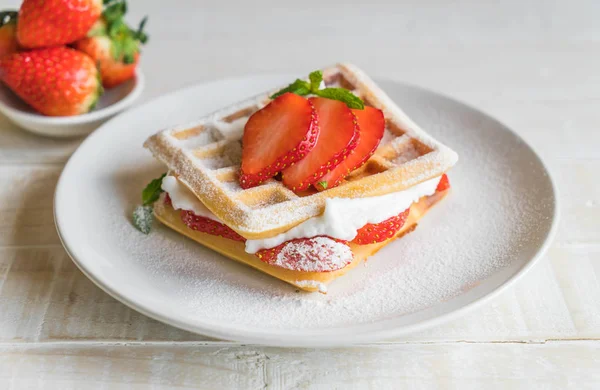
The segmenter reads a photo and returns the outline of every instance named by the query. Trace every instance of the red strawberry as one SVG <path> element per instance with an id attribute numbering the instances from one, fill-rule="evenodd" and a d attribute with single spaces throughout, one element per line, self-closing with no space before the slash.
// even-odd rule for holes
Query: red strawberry
<path id="1" fill-rule="evenodd" d="M 168 206 L 172 206 L 172 201 L 168 193 L 165 193 L 164 202 L 164 204 Z"/>
<path id="2" fill-rule="evenodd" d="M 132 31 L 123 21 L 121 17 L 107 24 L 104 20 L 97 23 L 92 30 L 88 33 L 88 37 L 77 41 L 72 46 L 78 50 L 82 51 L 91 56 L 94 61 L 99 64 L 103 86 L 109 88 L 120 84 L 134 77 L 139 60 L 140 54 L 140 45 L 146 43 L 148 36 L 142 31 L 147 19 L 142 20 L 137 31 Z"/>
<path id="3" fill-rule="evenodd" d="M 16 37 L 16 31 L 17 11 L 4 11 L 0 13 L 0 58 L 6 55 L 11 54 L 18 51 L 19 47 Z"/>
<path id="4" fill-rule="evenodd" d="M 320 133 L 317 143 L 311 152 L 303 159 L 283 171 L 283 184 L 294 191 L 301 191 L 318 181 L 321 177 L 341 163 L 355 149 L 359 139 L 359 130 L 355 115 L 343 102 L 324 98 L 317 97 L 309 99 L 315 107 L 319 123 Z"/>
<path id="5" fill-rule="evenodd" d="M 352 110 L 358 121 L 360 135 L 358 144 L 352 153 L 336 167 L 322 177 L 314 186 L 319 190 L 323 190 L 337 186 L 349 173 L 363 165 L 373 154 L 383 136 L 385 127 L 385 120 L 382 110 L 367 106 L 363 110 L 355 109 Z"/>
<path id="6" fill-rule="evenodd" d="M 102 92 L 98 71 L 92 59 L 88 56 L 75 50 L 64 47 L 50 48 L 14 53 L 0 59 L 0 79 L 27 103 L 42 114 L 52 116 L 68 116 L 82 114 L 93 108 Z"/>
<path id="7" fill-rule="evenodd" d="M 390 218 L 382 222 L 374 224 L 367 224 L 357 231 L 357 235 L 352 242 L 361 245 L 373 244 L 384 241 L 392 237 L 402 228 L 405 223 L 410 211 L 410 207 L 398 215 Z"/>
<path id="8" fill-rule="evenodd" d="M 38 48 L 68 44 L 84 37 L 102 13 L 103 0 L 24 0 L 19 12 L 19 21 L 17 27 L 17 37 L 20 45 L 26 48 Z"/>
<path id="9" fill-rule="evenodd" d="M 181 215 L 182 221 L 190 228 L 197 231 L 237 241 L 245 242 L 246 239 L 227 226 L 211 219 L 195 215 L 192 211 L 182 210 Z"/>
<path id="10" fill-rule="evenodd" d="M 249 188 L 257 185 L 273 176 L 289 165 L 302 159 L 312 150 L 319 136 L 319 127 L 314 107 L 310 101 L 298 95 L 291 93 L 285 93 L 275 99 L 265 107 L 252 115 L 245 126 L 242 142 L 242 158 L 240 184 L 242 188 Z"/>
<path id="11" fill-rule="evenodd" d="M 450 189 L 450 184 L 448 178 L 446 174 L 443 174 L 438 185 L 436 189 L 436 192 L 439 192 L 447 190 L 449 187 Z"/>
<path id="12" fill-rule="evenodd" d="M 277 266 L 295 271 L 308 272 L 329 272 L 344 268 L 347 265 L 353 260 L 353 253 L 346 242 L 328 237 L 322 236 L 317 237 L 296 239 L 283 243 L 276 247 L 269 249 L 264 249 L 256 253 L 260 260 L 271 265 Z"/>

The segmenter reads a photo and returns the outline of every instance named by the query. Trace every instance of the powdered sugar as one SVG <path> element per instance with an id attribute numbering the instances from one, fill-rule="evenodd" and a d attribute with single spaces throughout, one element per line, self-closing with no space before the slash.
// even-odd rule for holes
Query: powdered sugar
<path id="1" fill-rule="evenodd" d="M 458 157 L 456 153 L 427 134 L 391 101 L 380 88 L 361 71 L 353 66 L 342 64 L 326 69 L 323 73 L 334 74 L 344 78 L 351 86 L 344 84 L 349 89 L 362 91 L 364 95 L 369 97 L 369 103 L 385 112 L 387 126 L 394 128 L 395 137 L 407 141 L 413 141 L 420 146 L 412 150 L 408 159 L 398 158 L 399 153 L 377 153 L 373 158 L 378 169 L 368 171 L 369 175 L 342 186 L 299 196 L 284 188 L 283 184 L 274 181 L 263 186 L 242 191 L 235 196 L 222 190 L 224 182 L 230 182 L 233 175 L 229 173 L 224 181 L 217 169 L 240 168 L 233 155 L 230 145 L 239 146 L 240 129 L 248 116 L 260 106 L 259 102 L 268 100 L 269 93 L 253 97 L 239 103 L 235 103 L 193 122 L 157 133 L 146 141 L 145 146 L 171 170 L 184 179 L 220 219 L 243 235 L 256 237 L 286 230 L 309 218 L 323 214 L 326 198 L 341 197 L 355 198 L 375 196 L 405 189 L 428 179 L 439 176 L 452 167 L 457 161 Z M 217 141 L 199 145 L 194 139 L 204 137 L 203 132 L 211 132 Z M 269 198 L 268 204 L 258 203 L 261 207 L 255 207 L 259 198 Z M 227 204 L 229 207 L 217 207 L 218 204 Z M 239 118 L 229 124 L 229 118 Z M 380 144 L 380 148 L 386 148 L 385 144 Z M 413 152 L 419 152 L 418 159 Z"/>
<path id="2" fill-rule="evenodd" d="M 228 123 L 220 120 L 213 120 L 206 125 L 213 127 L 217 129 L 224 139 L 231 140 L 237 140 L 241 139 L 245 125 L 247 121 L 248 117 L 242 117 Z"/>
<path id="3" fill-rule="evenodd" d="M 352 261 L 353 255 L 348 245 L 331 239 L 326 237 L 316 237 L 306 240 L 296 240 L 285 243 L 274 260 L 271 264 L 277 266 L 287 269 L 306 272 L 325 272 L 334 271 L 343 268 Z"/>
<path id="4" fill-rule="evenodd" d="M 298 286 L 303 287 L 308 287 L 317 288 L 319 292 L 324 294 L 328 292 L 327 286 L 323 283 L 317 281 L 311 280 L 298 280 L 293 282 Z"/>
<path id="5" fill-rule="evenodd" d="M 359 266 L 331 284 L 327 295 L 296 292 L 295 288 L 264 274 L 230 260 L 157 223 L 147 237 L 132 227 L 130 216 L 144 186 L 165 169 L 138 145 L 156 129 L 170 125 L 163 112 L 170 112 L 170 122 L 182 117 L 189 118 L 196 113 L 194 106 L 177 104 L 165 107 L 165 99 L 144 107 L 135 118 L 130 115 L 116 118 L 109 127 L 101 129 L 74 157 L 66 174 L 63 192 L 77 194 L 75 206 L 57 207 L 57 213 L 68 212 L 68 217 L 61 214 L 61 234 L 69 235 L 66 241 L 89 274 L 102 280 L 110 291 L 116 291 L 149 312 L 172 319 L 191 328 L 234 325 L 246 329 L 259 329 L 277 334 L 308 329 L 315 331 L 340 327 L 340 332 L 350 332 L 355 326 L 375 323 L 382 329 L 391 326 L 385 322 L 393 318 L 409 325 L 434 317 L 475 300 L 506 281 L 535 255 L 547 235 L 554 206 L 552 190 L 542 165 L 521 140 L 496 121 L 463 105 L 421 90 L 390 83 L 382 85 L 419 124 L 461 153 L 461 162 L 448 173 L 452 188 L 450 195 L 424 217 L 414 232 L 384 248 L 369 260 L 366 267 Z M 219 91 L 198 88 L 194 98 L 198 105 L 210 104 Z M 226 98 L 232 100 L 239 96 L 241 88 L 233 88 Z M 451 300 L 460 294 L 460 301 Z"/>

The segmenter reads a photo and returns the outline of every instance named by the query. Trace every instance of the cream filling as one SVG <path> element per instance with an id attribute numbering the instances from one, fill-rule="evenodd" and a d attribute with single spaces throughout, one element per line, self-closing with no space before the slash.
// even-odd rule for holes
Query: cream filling
<path id="1" fill-rule="evenodd" d="M 326 236 L 342 240 L 351 241 L 356 237 L 358 230 L 368 223 L 379 223 L 399 214 L 423 197 L 433 195 L 441 178 L 437 177 L 421 183 L 405 190 L 380 196 L 361 198 L 330 198 L 326 200 L 324 214 L 309 219 L 287 231 L 273 237 L 246 241 L 246 252 L 253 253 L 265 248 L 272 248 L 292 239 Z"/>
<path id="2" fill-rule="evenodd" d="M 380 196 L 361 198 L 330 198 L 326 200 L 324 214 L 309 219 L 285 232 L 269 238 L 246 241 L 246 252 L 253 254 L 262 249 L 272 248 L 292 239 L 303 238 L 310 238 L 318 236 L 327 236 L 342 240 L 350 241 L 355 238 L 359 229 L 369 223 L 379 223 L 399 214 L 423 197 L 433 195 L 441 178 L 436 177 L 404 190 Z M 223 223 L 220 219 L 209 210 L 204 205 L 190 190 L 173 176 L 169 175 L 163 179 L 161 188 L 169 194 L 174 208 L 193 211 L 197 215 Z"/>

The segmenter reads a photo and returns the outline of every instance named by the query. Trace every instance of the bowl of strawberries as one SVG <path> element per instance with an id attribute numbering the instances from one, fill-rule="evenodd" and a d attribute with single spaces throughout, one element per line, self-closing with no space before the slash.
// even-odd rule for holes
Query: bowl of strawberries
<path id="1" fill-rule="evenodd" d="M 138 69 L 141 47 L 149 38 L 144 31 L 145 17 L 137 29 L 130 28 L 123 19 L 128 7 L 124 0 L 24 0 L 19 11 L 0 11 L 0 111 L 18 126 L 39 134 L 60 137 L 78 136 L 90 133 L 105 121 L 131 105 L 140 95 L 144 86 L 144 76 Z"/>

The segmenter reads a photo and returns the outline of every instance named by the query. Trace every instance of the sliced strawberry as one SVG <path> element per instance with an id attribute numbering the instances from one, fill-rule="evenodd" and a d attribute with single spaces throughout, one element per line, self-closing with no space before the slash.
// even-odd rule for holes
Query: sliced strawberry
<path id="1" fill-rule="evenodd" d="M 402 228 L 405 223 L 410 211 L 410 207 L 398 215 L 390 218 L 382 222 L 374 224 L 367 224 L 357 231 L 357 235 L 352 242 L 361 245 L 373 244 L 384 241 L 393 237 Z"/>
<path id="2" fill-rule="evenodd" d="M 287 93 L 278 97 L 265 107 L 252 115 L 245 126 L 242 142 L 242 158 L 240 184 L 242 188 L 249 188 L 257 185 L 270 178 L 288 166 L 302 159 L 312 150 L 316 143 L 319 135 L 319 128 L 315 111 L 313 104 L 301 96 L 291 93 Z"/>
<path id="3" fill-rule="evenodd" d="M 439 192 L 447 190 L 449 187 L 450 189 L 450 184 L 448 178 L 446 174 L 443 174 L 438 185 L 436 189 L 436 192 Z"/>
<path id="4" fill-rule="evenodd" d="M 164 204 L 168 206 L 172 206 L 172 201 L 168 193 L 165 193 L 164 202 Z"/>
<path id="5" fill-rule="evenodd" d="M 382 110 L 367 106 L 363 110 L 353 109 L 352 111 L 356 117 L 358 122 L 360 135 L 358 144 L 352 153 L 336 167 L 322 177 L 318 182 L 314 184 L 315 188 L 320 191 L 337 186 L 349 173 L 363 165 L 373 154 L 377 148 L 383 136 L 385 128 L 385 120 Z"/>
<path id="6" fill-rule="evenodd" d="M 353 260 L 353 253 L 347 243 L 343 241 L 324 236 L 296 239 L 285 242 L 276 247 L 269 249 L 264 249 L 256 253 L 260 260 L 271 265 L 282 267 L 293 271 L 310 272 L 329 272 L 344 268 L 347 265 Z"/>
<path id="7" fill-rule="evenodd" d="M 197 231 L 237 241 L 245 242 L 246 239 L 227 226 L 214 220 L 196 215 L 192 211 L 182 210 L 181 215 L 182 221 L 190 228 Z"/>
<path id="8" fill-rule="evenodd" d="M 317 143 L 311 152 L 300 161 L 284 170 L 282 176 L 284 185 L 295 191 L 301 191 L 318 181 L 321 177 L 341 163 L 355 149 L 359 139 L 359 128 L 355 116 L 344 102 L 317 97 L 309 99 L 313 104 L 316 110 L 319 122 L 320 133 Z"/>

